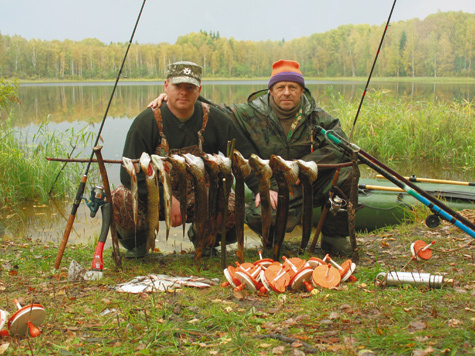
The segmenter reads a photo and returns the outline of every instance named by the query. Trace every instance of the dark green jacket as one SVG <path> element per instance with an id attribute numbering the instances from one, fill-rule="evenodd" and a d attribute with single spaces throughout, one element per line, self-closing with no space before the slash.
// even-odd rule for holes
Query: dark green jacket
<path id="1" fill-rule="evenodd" d="M 263 159 L 269 159 L 271 155 L 278 155 L 287 160 L 298 159 L 320 163 L 341 163 L 341 154 L 339 150 L 328 144 L 322 134 L 316 134 L 315 127 L 320 126 L 327 130 L 333 130 L 339 135 L 346 139 L 347 137 L 341 128 L 339 120 L 333 117 L 317 106 L 309 91 L 305 89 L 302 98 L 303 107 L 302 112 L 305 118 L 296 128 L 288 141 L 283 131 L 279 120 L 269 104 L 269 90 L 261 90 L 251 95 L 248 99 L 248 103 L 226 106 L 227 113 L 236 122 L 253 145 L 259 157 Z M 313 153 L 310 151 L 313 144 Z"/>

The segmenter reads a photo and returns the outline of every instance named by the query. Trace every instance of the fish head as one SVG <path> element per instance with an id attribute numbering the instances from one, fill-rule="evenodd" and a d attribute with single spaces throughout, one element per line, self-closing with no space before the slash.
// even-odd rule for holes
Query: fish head
<path id="1" fill-rule="evenodd" d="M 221 172 L 227 175 L 230 175 L 232 171 L 232 162 L 231 158 L 225 156 L 215 155 L 220 158 L 218 160 L 220 161 L 219 164 Z"/>
<path id="2" fill-rule="evenodd" d="M 187 153 L 182 155 L 185 159 L 187 170 L 191 173 L 196 175 L 197 174 L 201 175 L 202 174 L 204 175 L 205 168 L 203 160 L 201 158 L 189 153 Z"/>
<path id="3" fill-rule="evenodd" d="M 126 157 L 123 157 L 122 159 L 123 165 L 126 170 L 131 177 L 135 180 L 136 180 L 136 175 L 137 171 L 135 166 L 131 159 Z"/>
<path id="4" fill-rule="evenodd" d="M 218 159 L 213 155 L 205 153 L 202 157 L 203 162 L 205 167 L 209 174 L 213 175 L 217 175 L 219 173 L 220 169 Z"/>
<path id="5" fill-rule="evenodd" d="M 248 160 L 244 158 L 240 152 L 236 150 L 233 151 L 232 160 L 232 168 L 234 173 L 235 171 L 235 175 L 239 172 L 245 178 L 250 175 L 251 171 L 251 169 Z"/>
<path id="6" fill-rule="evenodd" d="M 155 172 L 155 170 L 150 163 L 151 163 L 151 159 L 150 155 L 146 152 L 143 152 L 141 156 L 139 161 L 141 166 L 142 170 L 146 176 L 153 176 Z"/>
<path id="7" fill-rule="evenodd" d="M 291 191 L 292 196 L 293 194 L 292 187 L 297 183 L 299 170 L 298 165 L 296 161 L 291 161 L 285 160 L 281 157 L 276 155 L 272 155 L 270 159 L 270 163 L 269 164 L 272 170 L 274 175 L 277 174 L 282 174 L 284 177 Z"/>
<path id="8" fill-rule="evenodd" d="M 173 169 L 177 170 L 178 171 L 185 171 L 186 169 L 186 165 L 185 158 L 179 155 L 173 154 L 168 157 L 169 162 L 172 164 Z"/>
<path id="9" fill-rule="evenodd" d="M 315 161 L 310 161 L 296 160 L 299 170 L 299 176 L 306 176 L 310 183 L 312 183 L 317 179 L 318 175 L 318 167 Z"/>
<path id="10" fill-rule="evenodd" d="M 248 161 L 251 168 L 255 173 L 257 175 L 270 178 L 272 175 L 272 170 L 269 165 L 269 160 L 264 160 L 262 159 L 258 156 L 252 153 Z"/>
<path id="11" fill-rule="evenodd" d="M 162 157 L 161 157 L 157 155 L 153 155 L 151 156 L 152 164 L 160 171 L 158 172 L 163 172 L 165 168 L 163 162 Z"/>

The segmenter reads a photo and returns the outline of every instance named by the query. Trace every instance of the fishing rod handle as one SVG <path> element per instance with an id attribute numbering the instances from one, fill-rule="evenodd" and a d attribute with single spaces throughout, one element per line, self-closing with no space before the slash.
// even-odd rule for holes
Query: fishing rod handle
<path id="1" fill-rule="evenodd" d="M 66 246 L 70 235 L 71 230 L 73 226 L 77 210 L 82 199 L 83 193 L 84 195 L 85 185 L 87 181 L 87 177 L 88 176 L 84 175 L 81 180 L 78 189 L 69 218 L 68 219 L 67 223 L 58 251 L 54 266 L 54 271 L 58 271 L 64 252 Z"/>

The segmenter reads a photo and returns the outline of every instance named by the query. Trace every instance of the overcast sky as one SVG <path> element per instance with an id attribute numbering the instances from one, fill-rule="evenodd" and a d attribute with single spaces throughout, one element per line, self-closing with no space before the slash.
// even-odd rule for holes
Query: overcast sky
<path id="1" fill-rule="evenodd" d="M 289 40 L 327 31 L 344 24 L 372 24 L 380 25 L 386 22 L 394 0 L 219 0 L 171 0 L 167 1 L 147 0 L 134 37 L 134 42 L 143 43 L 158 43 L 162 42 L 175 43 L 177 37 L 201 30 L 219 32 L 221 37 L 234 38 L 238 40 Z M 0 0 L 0 34 L 5 35 L 19 35 L 27 39 L 35 38 L 45 40 L 81 40 L 85 38 L 96 38 L 106 43 L 113 42 L 128 42 L 130 38 L 144 0 Z M 443 11 L 462 11 L 475 14 L 475 0 L 398 0 L 395 6 L 391 22 L 416 18 L 424 19 L 427 15 Z"/>

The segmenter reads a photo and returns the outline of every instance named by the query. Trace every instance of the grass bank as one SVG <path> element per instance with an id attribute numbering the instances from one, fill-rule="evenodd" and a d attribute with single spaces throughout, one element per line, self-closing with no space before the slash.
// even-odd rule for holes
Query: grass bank
<path id="1" fill-rule="evenodd" d="M 472 167 L 475 160 L 475 101 L 466 101 L 460 102 L 454 101 L 447 103 L 425 100 L 409 100 L 405 98 L 395 98 L 384 91 L 369 91 L 356 123 L 352 141 L 364 150 L 376 157 L 386 162 L 396 161 L 411 162 L 430 162 L 436 165 L 467 167 Z M 340 97 L 336 97 L 329 101 L 326 110 L 335 116 L 341 118 L 343 128 L 348 135 L 352 131 L 354 116 L 349 118 L 348 113 L 356 113 L 359 103 L 345 101 Z"/>
<path id="2" fill-rule="evenodd" d="M 199 266 L 193 260 L 193 253 L 163 255 L 154 253 L 141 260 L 122 260 L 123 270 L 117 270 L 108 250 L 104 255 L 104 278 L 98 281 L 68 282 L 67 277 L 69 265 L 73 259 L 89 270 L 95 246 L 67 246 L 60 271 L 53 276 L 52 269 L 57 252 L 57 245 L 9 235 L 2 239 L 0 265 L 0 309 L 13 313 L 16 309 L 13 300 L 19 297 L 22 305 L 38 303 L 45 308 L 47 315 L 38 337 L 22 339 L 9 337 L 0 340 L 0 349 L 7 355 L 333 355 L 461 355 L 475 353 L 475 281 L 475 247 L 473 239 L 446 224 L 430 231 L 418 220 L 414 223 L 369 234 L 358 234 L 359 259 L 355 273 L 356 282 L 346 282 L 335 289 L 316 288 L 311 294 L 305 290 L 263 294 L 246 291 L 236 292 L 219 284 L 225 280 L 220 264 L 220 257 L 204 258 Z M 170 292 L 131 294 L 114 291 L 117 285 L 148 274 L 163 274 L 181 276 L 198 276 L 218 280 L 218 285 L 203 289 L 187 287 Z M 379 272 L 402 271 L 406 264 L 406 271 L 418 271 L 439 275 L 455 280 L 453 286 L 437 289 L 407 285 L 381 288 L 372 283 Z M 432 258 L 426 261 L 411 261 L 410 244 L 420 238 L 427 242 L 435 240 Z M 283 255 L 294 258 L 299 244 L 298 238 L 287 236 L 283 248 Z M 257 250 L 245 250 L 246 261 L 258 260 Z M 227 262 L 232 265 L 236 259 L 233 250 L 227 253 Z M 466 211 L 465 215 L 473 220 L 475 211 Z M 323 252 L 317 248 L 314 256 L 322 258 Z M 334 258 L 340 265 L 344 259 Z"/>

